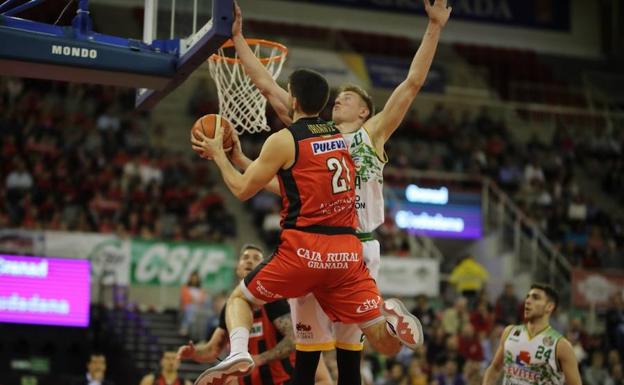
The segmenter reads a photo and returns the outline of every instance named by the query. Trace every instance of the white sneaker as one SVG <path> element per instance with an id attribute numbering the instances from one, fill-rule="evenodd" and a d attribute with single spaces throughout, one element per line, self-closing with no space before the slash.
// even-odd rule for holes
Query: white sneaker
<path id="1" fill-rule="evenodd" d="M 251 356 L 248 352 L 238 352 L 240 353 L 231 354 L 217 365 L 206 370 L 198 377 L 194 383 L 194 385 L 221 385 L 226 383 L 229 378 L 244 376 L 250 373 L 254 367 L 254 362 Z"/>
<path id="2" fill-rule="evenodd" d="M 422 326 L 418 318 L 410 313 L 409 312 L 401 301 L 395 298 L 391 298 L 384 301 L 381 311 L 385 317 L 390 329 L 394 332 L 394 336 L 404 345 L 414 350 L 424 343 L 424 339 Z"/>

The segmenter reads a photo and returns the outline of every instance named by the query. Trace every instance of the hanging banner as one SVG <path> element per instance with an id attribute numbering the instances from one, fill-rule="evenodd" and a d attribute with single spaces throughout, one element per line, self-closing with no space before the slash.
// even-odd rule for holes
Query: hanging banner
<path id="1" fill-rule="evenodd" d="M 134 239 L 131 243 L 130 249 L 132 265 L 131 270 L 131 279 L 133 284 L 179 286 L 185 283 L 192 272 L 197 271 L 202 281 L 203 285 L 213 291 L 229 290 L 234 283 L 234 253 L 232 248 L 226 245 L 209 245 L 201 243 L 142 240 Z"/>
<path id="2" fill-rule="evenodd" d="M 451 19 L 488 23 L 500 24 L 506 26 L 518 26 L 530 28 L 564 31 L 569 31 L 571 23 L 571 5 L 569 0 L 455 0 L 448 3 L 453 7 Z M 423 0 L 291 0 L 283 1 L 341 6 L 362 9 L 368 9 L 406 14 L 414 14 L 425 15 Z"/>
<path id="3" fill-rule="evenodd" d="M 19 229 L 0 229 L 0 253 L 24 255 L 44 255 L 44 233 L 40 231 L 35 231 Z"/>
<path id="4" fill-rule="evenodd" d="M 407 296 L 409 297 L 424 294 L 428 296 L 438 296 L 440 283 L 439 262 L 432 259 L 405 257 L 382 256 L 381 261 L 381 265 L 377 282 L 379 288 L 382 294 L 386 295 L 401 296 Z"/>
<path id="5" fill-rule="evenodd" d="M 609 307 L 612 303 L 612 299 L 614 295 L 624 295 L 624 273 L 616 271 L 609 271 L 574 269 L 572 271 L 572 302 L 574 306 L 581 307 L 588 307 L 593 303 L 596 307 L 601 308 Z"/>
<path id="6" fill-rule="evenodd" d="M 91 276 L 94 283 L 109 285 L 115 284 L 125 286 L 130 283 L 129 276 L 130 261 L 129 240 L 122 240 L 116 236 L 94 233 L 45 231 L 45 247 L 46 255 L 70 258 L 87 259 L 91 260 Z"/>
<path id="7" fill-rule="evenodd" d="M 207 244 L 199 242 L 172 242 L 156 240 L 147 240 L 136 238 L 121 238 L 111 234 L 53 231 L 8 230 L 0 230 L 0 240 L 4 239 L 2 252 L 9 254 L 28 254 L 75 259 L 86 259 L 90 261 L 91 281 L 95 284 L 127 286 L 131 284 L 152 285 L 167 285 L 178 286 L 186 282 L 191 272 L 198 271 L 206 288 L 215 291 L 230 290 L 234 282 L 235 255 L 231 246 L 224 244 Z"/>

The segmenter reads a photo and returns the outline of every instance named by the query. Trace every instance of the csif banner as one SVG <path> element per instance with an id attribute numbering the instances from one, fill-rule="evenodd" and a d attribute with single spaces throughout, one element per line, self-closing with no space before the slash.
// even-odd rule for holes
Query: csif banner
<path id="1" fill-rule="evenodd" d="M 571 0 L 451 0 L 447 3 L 453 7 L 452 19 L 485 23 L 492 23 L 507 26 L 513 26 L 562 31 L 569 31 L 571 24 Z M 399 13 L 425 15 L 423 0 L 290 0 L 282 0 L 292 2 L 321 4 Z"/>
<path id="2" fill-rule="evenodd" d="M 234 252 L 230 246 L 221 244 L 207 244 L 196 242 L 170 242 L 166 241 L 133 239 L 130 245 L 131 265 L 131 274 L 132 284 L 147 285 L 164 285 L 179 286 L 185 283 L 192 272 L 197 271 L 202 279 L 203 286 L 208 287 L 213 291 L 229 290 L 234 282 Z"/>
<path id="3" fill-rule="evenodd" d="M 205 287 L 213 291 L 230 290 L 234 282 L 235 253 L 230 245 L 195 242 L 150 240 L 135 238 L 121 238 L 112 234 L 54 231 L 36 231 L 7 229 L 0 231 L 0 253 L 57 257 L 90 260 L 90 281 L 96 284 L 126 286 L 132 284 L 178 286 L 186 282 L 191 272 L 198 271 Z"/>

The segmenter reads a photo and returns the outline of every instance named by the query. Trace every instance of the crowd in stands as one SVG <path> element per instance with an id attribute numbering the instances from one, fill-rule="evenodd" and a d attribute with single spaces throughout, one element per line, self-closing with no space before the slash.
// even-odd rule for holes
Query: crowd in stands
<path id="1" fill-rule="evenodd" d="M 604 187 L 610 198 L 621 201 L 623 175 L 622 156 L 624 149 L 624 132 L 609 132 L 605 130 L 571 130 L 561 123 L 551 138 L 545 140 L 534 136 L 526 142 L 514 140 L 513 133 L 502 120 L 493 119 L 485 107 L 475 117 L 466 111 L 459 120 L 441 103 L 423 120 L 414 112 L 408 116 L 394 138 L 387 145 L 391 167 L 459 172 L 490 177 L 509 195 L 532 222 L 539 226 L 573 265 L 589 268 L 624 268 L 624 217 L 608 212 L 581 189 L 576 174 L 591 162 L 607 162 L 609 169 L 604 175 Z"/>
<path id="2" fill-rule="evenodd" d="M 209 165 L 191 152 L 180 154 L 161 146 L 162 127 L 151 127 L 146 116 L 134 110 L 134 91 L 119 88 L 0 78 L 0 179 L 0 228 L 19 227 L 29 229 L 92 231 L 149 238 L 159 238 L 179 240 L 221 240 L 236 235 L 235 221 L 224 205 L 222 197 L 212 189 L 214 178 L 210 172 Z"/>
<path id="3" fill-rule="evenodd" d="M 367 374 L 367 385 L 464 385 L 481 384 L 484 370 L 491 360 L 498 346 L 505 325 L 521 323 L 523 301 L 515 295 L 513 285 L 507 284 L 502 294 L 492 304 L 485 295 L 480 295 L 475 305 L 470 307 L 466 298 L 459 296 L 452 306 L 435 309 L 425 296 L 419 296 L 412 312 L 418 315 L 422 322 L 426 334 L 425 346 L 415 352 L 405 349 L 394 359 L 384 361 L 371 352 L 367 352 L 362 372 Z M 556 316 L 552 326 L 561 331 L 572 344 L 577 358 L 580 364 L 583 383 L 591 385 L 624 383 L 622 372 L 622 351 L 606 336 L 595 336 L 587 331 L 581 318 L 573 317 L 563 322 Z M 609 314 L 617 313 L 622 317 L 622 306 L 620 310 L 612 309 Z M 621 328 L 624 324 L 620 318 L 618 324 Z"/>
<path id="4" fill-rule="evenodd" d="M 503 120 L 492 118 L 485 107 L 474 116 L 467 111 L 458 119 L 440 103 L 427 118 L 421 119 L 416 109 L 412 110 L 386 147 L 389 155 L 389 167 L 396 169 L 412 169 L 458 172 L 490 177 L 509 195 L 534 224 L 538 225 L 572 265 L 590 268 L 624 268 L 624 217 L 606 211 L 580 188 L 576 174 L 578 169 L 592 160 L 608 162 L 608 172 L 604 173 L 603 187 L 605 192 L 616 201 L 622 201 L 622 187 L 624 180 L 624 164 L 621 156 L 624 149 L 624 133 L 609 133 L 603 130 L 579 132 L 568 129 L 561 123 L 550 140 L 534 137 L 524 143 L 513 139 L 513 134 Z M 256 223 L 271 244 L 275 241 L 278 228 L 277 216 L 280 201 L 266 192 L 253 199 L 250 207 L 255 213 Z M 397 228 L 388 215 L 387 221 L 376 231 L 385 255 L 408 255 L 410 251 L 407 232 Z M 257 155 L 264 136 L 259 135 L 244 139 L 244 146 L 252 156 Z M 270 111 L 269 122 L 273 130 L 283 126 Z M 326 119 L 331 116 L 329 111 L 324 111 Z M 386 183 L 393 183 L 392 178 L 387 178 Z"/>
<path id="5" fill-rule="evenodd" d="M 443 303 L 437 298 L 432 298 L 422 295 L 407 300 L 413 303 L 411 310 L 421 320 L 425 333 L 425 344 L 415 351 L 404 348 L 396 357 L 390 358 L 376 354 L 366 343 L 361 368 L 364 385 L 477 385 L 482 383 L 483 373 L 497 349 L 505 326 L 522 322 L 524 302 L 512 283 L 507 283 L 498 297 L 492 298 L 486 294 L 485 285 L 476 294 L 465 297 L 458 292 L 451 303 Z M 606 310 L 597 327 L 591 326 L 586 314 L 568 312 L 564 309 L 558 310 L 551 318 L 551 325 L 569 340 L 579 363 L 584 385 L 624 385 L 624 377 L 622 371 L 624 347 L 624 304 L 621 295 L 614 295 L 612 307 Z M 338 377 L 334 352 L 324 352 L 324 357 L 334 379 Z"/>
<path id="6" fill-rule="evenodd" d="M 158 143 L 161 127 L 149 127 L 149 118 L 133 110 L 133 93 L 109 87 L 79 85 L 0 78 L 0 228 L 14 228 L 85 231 L 182 240 L 220 241 L 236 235 L 235 221 L 212 186 L 219 177 L 211 174 L 208 164 L 190 152 L 175 153 Z M 421 117 L 413 110 L 387 146 L 391 167 L 461 172 L 490 177 L 498 183 L 574 265 L 589 268 L 624 268 L 624 219 L 606 211 L 580 188 L 576 171 L 593 161 L 605 163 L 601 186 L 613 199 L 622 203 L 624 133 L 601 130 L 577 132 L 561 123 L 551 139 L 534 138 L 526 142 L 514 141 L 512 133 L 503 120 L 495 119 L 485 107 L 474 116 L 468 111 L 458 119 L 443 105 L 438 105 L 428 117 Z M 368 352 L 363 367 L 367 385 L 477 384 L 496 347 L 504 325 L 519 322 L 521 301 L 509 285 L 497 300 L 491 303 L 482 293 L 468 303 L 461 295 L 452 305 L 430 305 L 426 297 L 418 297 L 414 311 L 421 318 L 427 334 L 426 345 L 416 353 L 406 350 L 390 361 Z M 586 324 L 576 317 L 556 325 L 573 344 L 586 384 L 624 384 L 621 355 L 624 351 L 624 306 L 620 298 L 606 314 L 607 335 L 596 336 L 584 329 Z M 279 198 L 263 192 L 248 203 L 269 247 L 277 242 Z M 409 255 L 408 235 L 388 220 L 378 231 L 384 254 Z M 188 108 L 191 115 L 215 112 L 214 94 L 196 94 Z M 244 140 L 244 146 L 251 158 L 256 155 L 263 138 L 262 134 Z M 274 129 L 282 126 L 271 112 L 268 120 Z M 188 290 L 189 305 L 198 294 Z M 188 325 L 183 323 L 181 333 L 187 334 Z"/>

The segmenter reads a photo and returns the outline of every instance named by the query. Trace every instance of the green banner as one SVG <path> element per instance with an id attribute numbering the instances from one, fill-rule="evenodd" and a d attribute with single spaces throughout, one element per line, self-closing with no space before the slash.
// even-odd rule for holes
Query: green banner
<path id="1" fill-rule="evenodd" d="M 212 291 L 230 290 L 234 282 L 234 273 L 235 259 L 232 247 L 221 244 L 207 244 L 191 242 L 173 242 L 132 239 L 130 247 L 132 265 L 131 270 L 131 280 L 133 284 L 180 286 L 185 283 L 192 272 L 197 270 L 202 280 L 203 286 Z"/>

